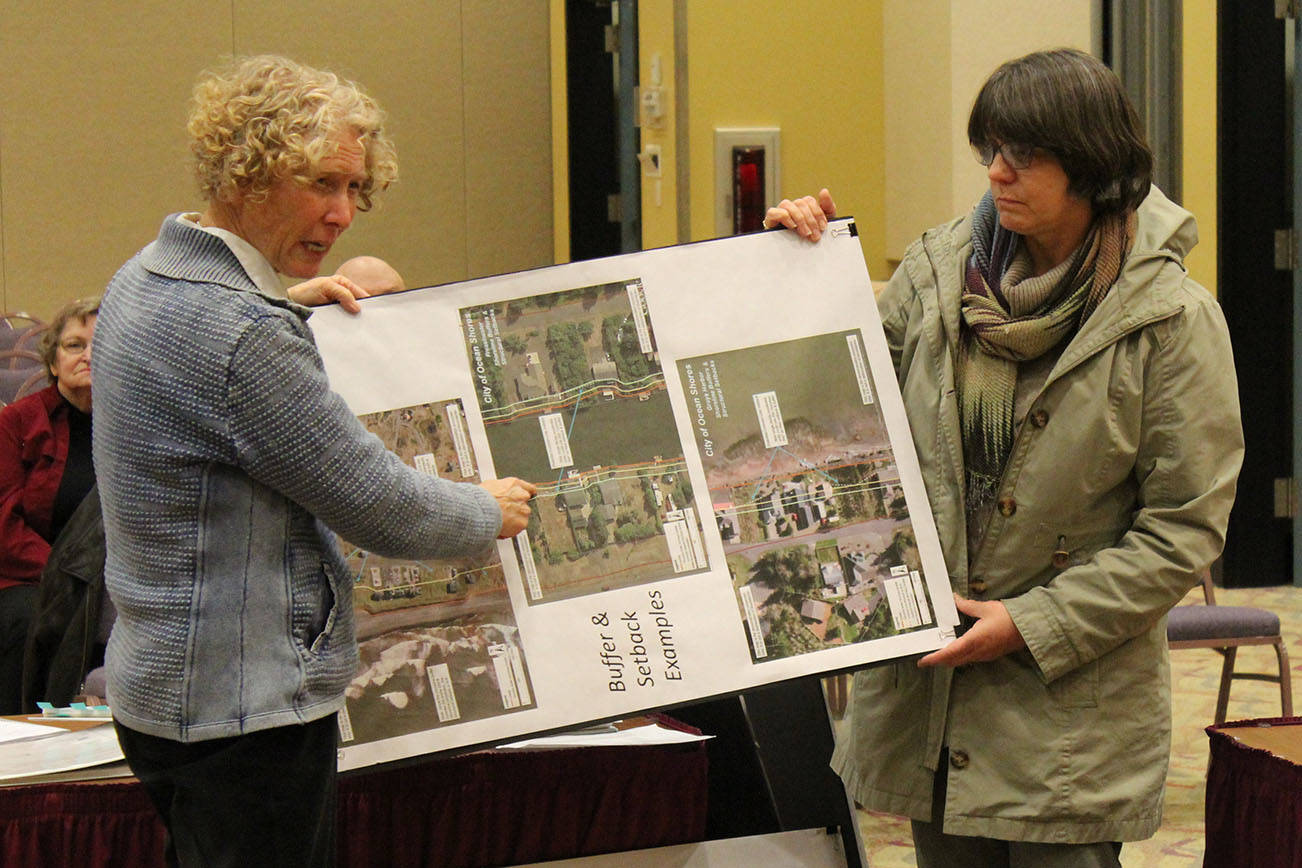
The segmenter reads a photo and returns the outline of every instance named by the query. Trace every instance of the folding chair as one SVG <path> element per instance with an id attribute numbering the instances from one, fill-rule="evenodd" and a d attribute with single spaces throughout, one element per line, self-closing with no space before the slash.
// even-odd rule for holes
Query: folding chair
<path id="1" fill-rule="evenodd" d="M 1278 615 L 1262 608 L 1216 605 L 1210 571 L 1203 570 L 1201 577 L 1205 605 L 1194 604 L 1177 606 L 1170 611 L 1167 624 L 1168 643 L 1171 649 L 1212 648 L 1223 655 L 1221 678 L 1214 721 L 1219 724 L 1225 721 L 1232 680 L 1236 679 L 1265 681 L 1279 684 L 1283 717 L 1291 717 L 1293 713 L 1289 662 Z M 1278 674 L 1235 672 L 1236 648 L 1246 645 L 1270 645 L 1274 647 L 1278 665 Z"/>

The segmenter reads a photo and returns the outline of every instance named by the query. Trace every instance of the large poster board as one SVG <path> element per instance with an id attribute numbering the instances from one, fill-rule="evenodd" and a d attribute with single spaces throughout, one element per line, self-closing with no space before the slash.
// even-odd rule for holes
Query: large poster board
<path id="1" fill-rule="evenodd" d="M 539 487 L 528 529 L 481 559 L 399 562 L 341 543 L 353 570 L 361 665 L 340 717 L 342 769 L 496 741 L 932 650 L 951 640 L 958 620 L 853 220 L 842 219 L 813 246 L 786 232 L 751 234 L 366 299 L 357 318 L 327 307 L 310 319 L 331 381 L 368 429 L 416 469 L 463 482 L 514 474 Z"/>

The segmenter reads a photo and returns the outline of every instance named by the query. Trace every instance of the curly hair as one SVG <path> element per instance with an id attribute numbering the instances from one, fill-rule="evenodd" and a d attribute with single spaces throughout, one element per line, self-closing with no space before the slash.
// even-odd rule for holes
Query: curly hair
<path id="1" fill-rule="evenodd" d="M 49 381 L 53 383 L 56 379 L 52 371 L 56 361 L 59 344 L 65 327 L 74 320 L 82 322 L 99 313 L 100 297 L 71 300 L 57 311 L 46 328 L 41 334 L 39 353 Z"/>
<path id="2" fill-rule="evenodd" d="M 967 130 L 969 141 L 975 148 L 1010 142 L 1042 148 L 1057 157 L 1069 179 L 1071 192 L 1090 200 L 1097 214 L 1136 208 L 1149 192 L 1153 161 L 1138 115 L 1116 74 L 1098 59 L 1074 48 L 1036 52 L 1007 62 L 994 71 L 982 87 L 970 113 Z"/>
<path id="3" fill-rule="evenodd" d="M 235 58 L 225 66 L 205 73 L 195 88 L 188 127 L 200 191 L 208 201 L 222 201 L 239 193 L 260 199 L 277 180 L 290 179 L 307 184 L 323 159 L 331 155 L 339 132 L 349 131 L 358 135 L 364 148 L 366 177 L 358 196 L 358 210 L 370 210 L 373 194 L 388 187 L 397 177 L 396 149 L 383 128 L 384 114 L 375 101 L 356 84 L 335 75 L 274 54 Z"/>

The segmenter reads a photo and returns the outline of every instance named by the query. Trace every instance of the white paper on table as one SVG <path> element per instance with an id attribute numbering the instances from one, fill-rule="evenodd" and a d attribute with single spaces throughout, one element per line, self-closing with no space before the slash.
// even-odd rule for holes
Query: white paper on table
<path id="1" fill-rule="evenodd" d="M 554 735 L 534 738 L 498 745 L 497 749 L 511 749 L 573 747 L 658 745 L 685 743 L 701 741 L 714 737 L 710 735 L 699 735 L 651 724 L 612 732 L 594 732 L 586 731 L 561 733 Z"/>
<path id="2" fill-rule="evenodd" d="M 8 744 L 0 752 L 0 780 L 55 773 L 125 760 L 112 725 L 101 725 L 80 731 L 62 731 L 55 736 Z"/>
<path id="3" fill-rule="evenodd" d="M 4 719 L 0 719 L 0 743 L 4 743 L 49 737 L 64 731 L 58 727 Z"/>

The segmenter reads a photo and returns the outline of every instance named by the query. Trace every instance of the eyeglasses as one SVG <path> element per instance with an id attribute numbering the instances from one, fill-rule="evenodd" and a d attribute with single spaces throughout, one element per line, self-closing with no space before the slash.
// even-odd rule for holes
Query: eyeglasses
<path id="1" fill-rule="evenodd" d="M 975 157 L 982 166 L 989 167 L 993 162 L 996 154 L 1000 155 L 1008 166 L 1016 170 L 1024 170 L 1030 166 L 1037 148 L 1032 145 L 1017 143 L 1002 143 L 997 146 L 991 142 L 980 145 L 971 145 Z"/>
<path id="2" fill-rule="evenodd" d="M 79 339 L 71 339 L 59 342 L 59 347 L 65 352 L 71 355 L 79 355 L 85 352 L 90 346 L 90 344 Z"/>

